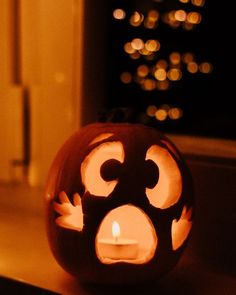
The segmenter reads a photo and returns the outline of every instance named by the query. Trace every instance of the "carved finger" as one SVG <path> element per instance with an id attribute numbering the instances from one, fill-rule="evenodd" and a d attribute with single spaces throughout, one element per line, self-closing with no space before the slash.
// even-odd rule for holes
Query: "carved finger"
<path id="1" fill-rule="evenodd" d="M 59 193 L 59 199 L 61 203 L 70 203 L 70 201 L 67 195 L 64 191 L 63 191 Z"/>
<path id="2" fill-rule="evenodd" d="M 68 203 L 60 204 L 56 202 L 54 202 L 53 205 L 54 210 L 58 213 L 62 215 L 66 215 L 71 214 L 71 212 L 70 205 Z"/>
<path id="3" fill-rule="evenodd" d="M 74 206 L 78 206 L 81 205 L 81 199 L 78 193 L 75 193 L 73 196 L 73 200 Z"/>

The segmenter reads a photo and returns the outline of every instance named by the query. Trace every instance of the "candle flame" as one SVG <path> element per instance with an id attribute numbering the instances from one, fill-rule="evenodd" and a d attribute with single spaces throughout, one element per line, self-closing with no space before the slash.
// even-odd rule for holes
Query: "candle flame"
<path id="1" fill-rule="evenodd" d="M 120 227 L 118 222 L 114 221 L 113 220 L 112 227 L 112 233 L 113 237 L 117 240 L 120 235 Z"/>

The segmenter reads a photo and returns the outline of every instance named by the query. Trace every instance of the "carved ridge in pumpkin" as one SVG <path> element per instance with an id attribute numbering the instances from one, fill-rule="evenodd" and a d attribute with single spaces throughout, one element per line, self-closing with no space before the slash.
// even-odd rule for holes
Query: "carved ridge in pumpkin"
<path id="1" fill-rule="evenodd" d="M 86 156 L 81 165 L 81 178 L 86 190 L 91 194 L 98 196 L 107 197 L 114 189 L 118 182 L 117 178 L 110 181 L 104 180 L 101 175 L 101 168 L 103 164 L 107 161 L 112 159 L 116 160 L 121 163 L 123 163 L 125 157 L 123 144 L 119 141 L 114 141 L 110 142 L 106 142 L 101 144 L 95 148 Z"/>
<path id="2" fill-rule="evenodd" d="M 99 135 L 89 143 L 89 146 L 104 140 L 109 138 L 115 134 L 113 133 L 103 133 Z"/>
<path id="3" fill-rule="evenodd" d="M 171 231 L 172 241 L 172 248 L 174 251 L 181 247 L 188 236 L 190 232 L 192 225 L 192 220 L 191 222 L 192 214 L 192 208 L 189 208 L 188 211 L 186 206 L 185 205 L 182 211 L 181 216 L 179 219 L 180 220 L 173 220 L 172 225 Z"/>
<path id="4" fill-rule="evenodd" d="M 53 205 L 54 211 L 61 215 L 60 216 L 56 218 L 55 223 L 61 227 L 79 231 L 82 231 L 83 227 L 83 215 L 81 201 L 80 197 L 78 193 L 73 194 L 73 203 L 69 201 L 67 194 L 63 191 L 59 193 L 59 199 L 60 203 L 56 202 L 53 203 Z"/>
<path id="5" fill-rule="evenodd" d="M 155 144 L 147 150 L 145 161 L 150 160 L 154 162 L 157 166 L 159 170 L 159 178 L 157 184 L 152 188 L 146 188 L 146 194 L 150 202 L 154 207 L 164 209 L 168 208 L 173 205 L 177 203 L 182 193 L 182 177 L 180 171 L 176 162 L 167 149 L 161 147 Z"/>

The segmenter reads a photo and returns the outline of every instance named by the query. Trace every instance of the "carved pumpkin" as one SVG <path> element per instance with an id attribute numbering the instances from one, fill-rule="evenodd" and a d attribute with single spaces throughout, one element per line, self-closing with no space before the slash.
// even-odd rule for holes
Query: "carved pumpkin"
<path id="1" fill-rule="evenodd" d="M 179 153 L 170 141 L 156 129 L 139 124 L 117 123 L 96 123 L 84 127 L 78 132 L 71 136 L 58 153 L 50 170 L 46 191 L 46 195 L 48 223 L 48 235 L 52 251 L 62 267 L 83 282 L 110 283 L 140 283 L 158 278 L 173 268 L 182 253 L 190 232 L 192 224 L 193 198 L 191 177 Z"/>

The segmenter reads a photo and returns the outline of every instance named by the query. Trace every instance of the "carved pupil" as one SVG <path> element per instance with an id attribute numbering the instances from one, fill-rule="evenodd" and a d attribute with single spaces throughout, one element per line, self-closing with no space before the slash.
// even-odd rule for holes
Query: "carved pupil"
<path id="1" fill-rule="evenodd" d="M 100 169 L 101 177 L 106 181 L 111 181 L 116 179 L 119 177 L 121 170 L 121 164 L 118 160 L 112 159 L 105 161 L 102 165 Z"/>
<path id="2" fill-rule="evenodd" d="M 150 188 L 150 189 L 154 187 L 157 183 L 159 178 L 159 169 L 157 165 L 151 160 L 147 160 L 145 166 L 146 164 L 146 170 L 145 168 L 146 174 L 145 172 L 146 187 Z"/>

